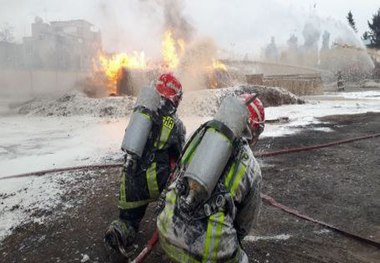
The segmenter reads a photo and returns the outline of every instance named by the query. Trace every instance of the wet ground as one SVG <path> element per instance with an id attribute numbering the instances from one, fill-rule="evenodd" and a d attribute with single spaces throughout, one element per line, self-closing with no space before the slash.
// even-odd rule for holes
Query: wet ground
<path id="1" fill-rule="evenodd" d="M 313 218 L 324 221 L 339 228 L 380 243 L 380 149 L 380 137 L 311 151 L 261 158 L 263 178 L 263 193 L 270 195 L 280 202 Z M 102 238 L 105 228 L 117 215 L 118 169 L 111 169 L 94 172 L 79 172 L 71 174 L 78 180 L 60 183 L 67 188 L 67 192 L 62 198 L 62 202 L 73 202 L 73 206 L 60 213 L 59 208 L 54 211 L 36 210 L 48 219 L 44 224 L 30 223 L 20 226 L 2 242 L 0 250 L 0 262 L 124 262 L 121 258 L 109 255 L 104 248 Z M 259 223 L 243 243 L 251 262 L 380 262 L 380 249 L 376 247 L 354 239 L 291 215 L 264 203 L 262 209 Z M 258 144 L 258 149 L 272 150 L 312 145 L 366 135 L 380 132 L 380 113 L 369 113 L 360 115 L 323 117 L 324 123 L 311 126 L 303 127 L 303 132 L 295 135 L 278 138 L 265 138 Z M 141 230 L 138 240 L 139 251 L 154 230 L 152 211 L 155 207 L 152 203 L 142 223 Z M 158 246 L 145 262 L 167 262 Z M 324 132 L 325 128 L 330 128 L 332 132 Z M 316 127 L 324 129 L 313 130 Z"/>

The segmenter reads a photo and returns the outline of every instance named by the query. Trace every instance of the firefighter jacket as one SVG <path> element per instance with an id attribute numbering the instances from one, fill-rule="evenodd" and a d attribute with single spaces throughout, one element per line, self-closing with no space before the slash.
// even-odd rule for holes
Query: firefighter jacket
<path id="1" fill-rule="evenodd" d="M 149 203 L 156 200 L 166 185 L 167 180 L 171 172 L 171 168 L 170 163 L 172 159 L 178 159 L 183 147 L 185 139 L 185 127 L 175 113 L 171 114 L 161 114 L 159 113 L 153 124 L 149 137 L 144 149 L 142 157 L 138 160 L 134 174 L 130 175 L 124 169 L 122 172 L 119 196 L 119 208 L 122 210 L 135 210 L 141 207 L 145 207 Z"/>
<path id="2" fill-rule="evenodd" d="M 160 244 L 167 255 L 176 262 L 239 262 L 245 252 L 241 249 L 240 242 L 249 232 L 257 219 L 261 202 L 260 194 L 261 182 L 261 170 L 246 140 L 242 137 L 235 146 L 235 150 L 228 162 L 210 198 L 192 213 L 182 211 L 178 205 L 181 187 L 177 187 L 183 179 L 179 174 L 174 182 L 169 187 L 165 196 L 163 209 L 158 216 L 157 223 Z M 195 151 L 202 134 L 202 126 L 186 144 L 184 153 L 177 168 L 176 173 L 184 170 Z M 216 203 L 223 204 L 218 206 Z"/>

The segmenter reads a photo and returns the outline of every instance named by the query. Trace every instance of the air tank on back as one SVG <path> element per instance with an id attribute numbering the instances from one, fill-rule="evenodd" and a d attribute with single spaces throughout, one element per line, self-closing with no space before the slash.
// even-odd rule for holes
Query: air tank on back
<path id="1" fill-rule="evenodd" d="M 151 130 L 154 114 L 157 110 L 159 106 L 160 102 L 160 95 L 156 91 L 152 85 L 150 86 L 146 86 L 142 88 L 138 96 L 133 113 L 131 115 L 129 123 L 125 131 L 125 133 L 121 148 L 125 152 L 131 153 L 137 155 L 138 157 L 142 157 L 143 151 Z"/>
<path id="2" fill-rule="evenodd" d="M 212 122 L 208 127 L 185 172 L 184 177 L 195 181 L 200 184 L 206 193 L 209 198 L 218 181 L 233 151 L 233 140 L 242 136 L 247 124 L 248 118 L 248 111 L 246 106 L 243 101 L 236 97 L 229 96 L 225 98 L 222 103 Z"/>

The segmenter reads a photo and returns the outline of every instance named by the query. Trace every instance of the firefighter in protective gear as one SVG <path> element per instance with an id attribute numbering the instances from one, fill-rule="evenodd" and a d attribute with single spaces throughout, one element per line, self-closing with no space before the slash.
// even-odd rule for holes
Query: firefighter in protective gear
<path id="1" fill-rule="evenodd" d="M 126 256 L 129 256 L 128 252 L 130 246 L 134 241 L 139 228 L 139 224 L 143 217 L 149 203 L 156 200 L 165 187 L 170 174 L 174 167 L 183 147 L 185 139 L 185 128 L 183 124 L 176 115 L 176 110 L 182 97 L 182 87 L 179 81 L 171 74 L 162 74 L 155 84 L 155 88 L 159 102 L 156 112 L 152 112 L 154 116 L 148 116 L 143 111 L 142 116 L 153 120 L 149 134 L 140 158 L 135 155 L 124 148 L 124 141 L 122 148 L 125 153 L 125 164 L 122 170 L 119 197 L 119 219 L 112 222 L 105 234 L 105 241 L 108 246 Z M 139 110 L 140 106 L 136 104 L 134 113 Z M 128 126 L 124 140 L 127 134 Z"/>
<path id="2" fill-rule="evenodd" d="M 157 223 L 160 244 L 168 257 L 177 262 L 248 262 L 248 258 L 241 246 L 241 242 L 248 233 L 257 220 L 261 203 L 260 193 L 261 189 L 261 171 L 259 165 L 252 152 L 251 147 L 256 143 L 259 136 L 263 131 L 265 122 L 264 107 L 259 99 L 248 94 L 242 94 L 239 99 L 246 101 L 248 110 L 248 117 L 243 135 L 233 140 L 233 150 L 211 194 L 203 201 L 190 208 L 181 204 L 184 196 L 198 187 L 192 180 L 187 180 L 186 186 L 186 172 L 199 148 L 207 129 L 215 129 L 213 121 L 207 122 L 197 129 L 187 142 L 174 173 L 176 179 L 162 195 L 162 210 L 158 216 Z M 215 153 L 209 152 L 210 155 Z"/>

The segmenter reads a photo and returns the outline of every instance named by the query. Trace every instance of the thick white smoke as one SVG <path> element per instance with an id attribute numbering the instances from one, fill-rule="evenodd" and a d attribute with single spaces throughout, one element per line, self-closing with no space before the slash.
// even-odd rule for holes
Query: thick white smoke
<path id="1" fill-rule="evenodd" d="M 311 15 L 321 14 L 322 27 L 327 24 L 332 28 L 335 22 L 345 25 L 343 30 L 336 26 L 337 35 L 347 30 L 345 15 L 351 9 L 356 19 L 358 28 L 364 31 L 367 27 L 366 22 L 378 7 L 377 0 L 367 0 L 363 3 L 355 2 L 350 3 L 340 0 L 322 0 L 318 1 L 310 0 L 293 0 L 289 1 L 271 0 L 254 1 L 248 0 L 137 0 L 68 0 L 64 1 L 58 0 L 0 0 L 0 24 L 8 23 L 15 28 L 15 35 L 19 42 L 26 35 L 30 35 L 30 25 L 34 20 L 35 16 L 39 16 L 48 21 L 75 19 L 85 19 L 97 26 L 102 32 L 104 46 L 107 51 L 121 51 L 144 50 L 148 56 L 159 57 L 161 42 L 162 30 L 169 24 L 181 29 L 178 34 L 185 38 L 195 35 L 206 36 L 215 40 L 219 48 L 242 56 L 246 54 L 250 56 L 259 55 L 262 47 L 269 43 L 271 36 L 276 36 L 276 44 L 285 43 L 293 33 L 298 37 L 299 44 L 303 44 L 302 31 L 306 22 L 310 19 Z M 345 37 L 335 36 L 334 30 L 330 29 L 331 39 L 340 38 L 344 40 Z M 322 33 L 326 28 L 319 28 Z M 328 17 L 333 15 L 334 19 Z"/>

